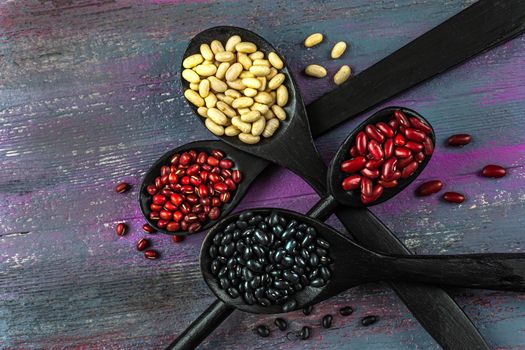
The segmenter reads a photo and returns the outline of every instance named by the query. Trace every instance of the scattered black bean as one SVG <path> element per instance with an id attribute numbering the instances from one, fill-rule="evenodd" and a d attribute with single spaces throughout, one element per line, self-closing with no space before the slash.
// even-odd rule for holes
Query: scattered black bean
<path id="1" fill-rule="evenodd" d="M 310 305 L 303 308 L 303 314 L 307 316 L 310 315 L 313 309 L 313 307 L 314 306 Z"/>
<path id="2" fill-rule="evenodd" d="M 353 312 L 353 308 L 350 306 L 346 306 L 339 309 L 339 314 L 342 316 L 348 316 L 352 314 Z"/>
<path id="3" fill-rule="evenodd" d="M 274 323 L 280 331 L 284 331 L 288 328 L 288 324 L 287 321 L 281 318 L 276 318 L 274 322 Z"/>
<path id="4" fill-rule="evenodd" d="M 333 319 L 333 316 L 329 314 L 326 314 L 322 319 L 322 327 L 327 329 L 331 327 Z"/>
<path id="5" fill-rule="evenodd" d="M 255 330 L 259 336 L 264 337 L 268 337 L 270 334 L 270 330 L 267 326 L 263 325 L 258 325 Z"/>
<path id="6" fill-rule="evenodd" d="M 378 320 L 377 316 L 371 315 L 364 317 L 361 321 L 362 325 L 365 326 L 369 326 L 373 324 Z"/>
<path id="7" fill-rule="evenodd" d="M 302 340 L 306 340 L 310 337 L 311 333 L 311 328 L 307 326 L 304 326 L 301 330 L 298 337 Z"/>
<path id="8" fill-rule="evenodd" d="M 217 232 L 207 253 L 212 259 L 210 270 L 217 279 L 218 284 L 233 298 L 241 297 L 244 302 L 249 305 L 258 304 L 262 306 L 280 305 L 283 312 L 293 311 L 298 307 L 294 295 L 306 287 L 320 288 L 327 284 L 331 276 L 329 265 L 332 261 L 329 257 L 329 243 L 318 236 L 315 229 L 305 224 L 300 224 L 295 220 L 289 220 L 275 211 L 266 215 L 256 214 L 251 211 L 242 212 L 236 221 L 228 224 L 223 231 Z"/>

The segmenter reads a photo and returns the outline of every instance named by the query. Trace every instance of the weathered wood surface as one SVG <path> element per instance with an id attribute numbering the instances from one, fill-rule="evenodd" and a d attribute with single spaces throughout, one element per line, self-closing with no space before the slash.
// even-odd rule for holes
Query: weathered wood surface
<path id="1" fill-rule="evenodd" d="M 165 151 L 190 140 L 210 138 L 181 98 L 177 67 L 187 41 L 198 31 L 219 24 L 238 25 L 258 32 L 274 43 L 292 65 L 306 103 L 335 87 L 329 79 L 313 80 L 299 75 L 306 63 L 322 63 L 333 73 L 341 63 L 349 63 L 357 73 L 412 39 L 468 6 L 472 1 L 260 1 L 246 2 L 168 1 L 21 0 L 0 2 L 0 337 L 0 347 L 25 349 L 100 348 L 142 349 L 163 348 L 214 299 L 198 272 L 197 260 L 202 233 L 175 246 L 167 236 L 153 236 L 154 246 L 164 254 L 160 261 L 147 261 L 134 248 L 136 240 L 143 236 L 136 190 L 121 196 L 113 192 L 114 183 L 124 179 L 137 186 L 149 165 Z M 525 221 L 525 132 L 523 128 L 525 103 L 525 37 L 519 37 L 383 105 L 401 105 L 417 110 L 433 123 L 440 143 L 434 157 L 420 179 L 393 200 L 372 209 L 415 253 L 522 252 Z M 319 349 L 439 349 L 389 288 L 381 284 L 358 287 L 318 306 L 313 315 L 289 314 L 292 330 L 306 324 L 315 327 L 310 342 L 291 341 L 277 330 L 267 339 L 258 338 L 250 330 L 258 323 L 272 324 L 273 317 L 249 315 L 236 312 L 201 347 L 212 349 L 314 348 Z M 454 289 L 452 293 L 491 344 L 500 349 L 525 349 L 525 307 L 522 294 Z M 240 207 L 277 206 L 305 211 L 317 198 L 311 189 L 291 173 L 273 166 L 256 182 Z M 445 181 L 447 189 L 466 193 L 467 201 L 460 206 L 441 203 L 437 197 L 421 199 L 412 196 L 417 183 L 434 177 Z M 321 137 L 316 143 L 327 162 L 347 134 L 365 115 Z M 319 330 L 321 316 L 351 304 L 357 311 L 348 318 L 336 317 L 332 330 Z M 504 164 L 510 171 L 506 178 L 491 181 L 475 175 L 487 163 Z M 468 132 L 474 135 L 474 143 L 462 149 L 449 149 L 442 145 L 448 134 Z M 306 50 L 299 43 L 313 30 L 325 33 L 328 40 L 317 48 Z M 346 39 L 351 47 L 340 61 L 329 60 L 330 43 Z M 112 229 L 120 219 L 131 223 L 130 233 L 122 239 Z M 366 329 L 358 324 L 359 318 L 368 314 L 380 315 L 380 322 Z"/>

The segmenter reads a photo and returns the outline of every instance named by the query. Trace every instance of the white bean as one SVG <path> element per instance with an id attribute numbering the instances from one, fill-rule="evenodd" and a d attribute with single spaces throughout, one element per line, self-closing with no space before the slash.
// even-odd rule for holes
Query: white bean
<path id="1" fill-rule="evenodd" d="M 231 123 L 241 131 L 241 132 L 246 133 L 250 133 L 251 131 L 251 124 L 249 123 L 243 122 L 240 118 L 236 116 L 231 119 Z"/>
<path id="2" fill-rule="evenodd" d="M 268 120 L 267 120 L 265 128 L 262 134 L 263 137 L 268 138 L 272 136 L 278 128 L 280 123 L 278 119 L 277 118 L 273 118 Z"/>
<path id="3" fill-rule="evenodd" d="M 260 112 L 262 114 L 266 114 L 269 110 L 269 106 L 265 104 L 259 103 L 255 103 L 251 106 L 251 110 L 256 110 Z"/>
<path id="4" fill-rule="evenodd" d="M 225 114 L 218 109 L 216 108 L 209 108 L 207 114 L 208 118 L 209 118 L 215 123 L 222 126 L 226 125 L 230 122 L 229 121 Z"/>
<path id="5" fill-rule="evenodd" d="M 230 66 L 230 63 L 226 62 L 223 62 L 218 65 L 218 66 L 216 74 L 215 73 L 216 78 L 220 79 L 222 80 L 225 76 L 226 73 Z"/>
<path id="6" fill-rule="evenodd" d="M 286 113 L 283 108 L 277 105 L 273 105 L 271 108 L 273 112 L 278 119 L 282 121 L 286 120 Z"/>
<path id="7" fill-rule="evenodd" d="M 206 118 L 205 123 L 206 128 L 214 134 L 218 136 L 220 136 L 224 135 L 224 129 L 222 126 L 218 125 L 211 120 L 210 118 Z"/>
<path id="8" fill-rule="evenodd" d="M 252 106 L 254 102 L 252 98 L 248 97 L 242 97 L 235 99 L 232 103 L 232 107 L 237 108 L 243 108 Z"/>
<path id="9" fill-rule="evenodd" d="M 237 136 L 241 132 L 238 128 L 233 125 L 231 125 L 225 128 L 225 135 L 228 136 Z"/>
<path id="10" fill-rule="evenodd" d="M 200 107 L 197 109 L 197 113 L 201 116 L 205 118 L 207 117 L 207 112 L 208 108 L 204 107 Z"/>
<path id="11" fill-rule="evenodd" d="M 263 59 L 264 57 L 264 53 L 260 51 L 255 51 L 257 52 L 252 53 L 249 55 L 250 59 L 255 60 L 259 59 Z"/>
<path id="12" fill-rule="evenodd" d="M 218 99 L 214 93 L 210 92 L 206 98 L 204 99 L 206 104 L 207 109 L 208 108 L 212 108 L 215 107 Z"/>
<path id="13" fill-rule="evenodd" d="M 194 67 L 202 63 L 204 60 L 203 56 L 200 54 L 195 54 L 189 56 L 183 60 L 183 67 L 189 69 Z"/>
<path id="14" fill-rule="evenodd" d="M 233 98 L 237 98 L 241 97 L 241 93 L 238 91 L 233 89 L 229 89 L 224 92 L 225 95 Z"/>
<path id="15" fill-rule="evenodd" d="M 215 54 L 219 53 L 224 51 L 224 48 L 221 42 L 217 40 L 213 40 L 210 45 L 212 52 Z"/>
<path id="16" fill-rule="evenodd" d="M 194 68 L 195 72 L 201 76 L 202 77 L 207 77 L 211 76 L 215 74 L 217 70 L 217 68 L 215 65 L 211 64 L 202 64 L 200 65 L 199 65 Z"/>
<path id="17" fill-rule="evenodd" d="M 198 83 L 200 82 L 200 78 L 198 74 L 194 71 L 190 69 L 184 69 L 182 73 L 182 77 L 187 81 L 191 83 Z"/>
<path id="18" fill-rule="evenodd" d="M 285 85 L 281 85 L 276 91 L 276 102 L 280 107 L 284 107 L 288 102 L 289 97 L 288 90 Z"/>
<path id="19" fill-rule="evenodd" d="M 323 34 L 319 33 L 314 33 L 307 37 L 304 41 L 304 46 L 308 48 L 312 47 L 322 42 L 324 38 Z"/>
<path id="20" fill-rule="evenodd" d="M 208 44 L 205 43 L 200 45 L 200 52 L 204 59 L 208 61 L 212 61 L 214 60 L 214 56 L 213 52 Z"/>
<path id="21" fill-rule="evenodd" d="M 234 109 L 229 106 L 231 105 L 229 105 L 223 101 L 219 101 L 218 103 L 217 101 L 217 108 L 223 113 L 227 116 L 231 118 L 237 115 Z"/>
<path id="22" fill-rule="evenodd" d="M 209 94 L 210 90 L 210 82 L 206 79 L 205 79 L 201 81 L 199 85 L 199 94 L 202 98 L 206 98 Z"/>
<path id="23" fill-rule="evenodd" d="M 350 76 L 351 74 L 351 68 L 347 65 L 343 65 L 335 74 L 333 79 L 335 84 L 340 85 L 346 81 Z"/>
<path id="24" fill-rule="evenodd" d="M 268 105 L 271 105 L 274 101 L 274 99 L 270 93 L 266 92 L 259 92 L 254 98 L 256 102 Z"/>
<path id="25" fill-rule="evenodd" d="M 266 123 L 266 119 L 263 117 L 259 117 L 257 120 L 252 123 L 252 127 L 251 131 L 252 135 L 257 136 L 261 135 L 265 129 Z"/>
<path id="26" fill-rule="evenodd" d="M 249 57 L 253 59 L 253 65 L 256 66 L 263 66 L 270 67 L 270 62 L 268 60 L 262 59 L 254 59 L 251 57 Z"/>
<path id="27" fill-rule="evenodd" d="M 347 46 L 347 44 L 343 41 L 339 41 L 341 42 L 336 43 L 332 49 L 331 54 L 332 59 L 336 59 L 342 56 L 346 50 Z"/>
<path id="28" fill-rule="evenodd" d="M 326 76 L 327 73 L 325 68 L 319 65 L 313 64 L 309 65 L 305 68 L 305 73 L 310 76 L 318 78 L 322 78 L 322 77 Z"/>
<path id="29" fill-rule="evenodd" d="M 243 71 L 243 67 L 239 62 L 232 64 L 227 71 L 225 75 L 226 80 L 229 81 L 233 81 L 237 79 L 242 72 Z"/>
<path id="30" fill-rule="evenodd" d="M 242 83 L 242 80 L 240 79 L 238 79 L 231 82 L 227 81 L 227 84 L 230 88 L 238 90 L 243 90 L 247 87 Z"/>
<path id="31" fill-rule="evenodd" d="M 261 113 L 260 112 L 256 110 L 253 110 L 249 112 L 244 114 L 241 114 L 240 118 L 243 122 L 252 123 L 259 119 L 261 117 Z"/>
<path id="32" fill-rule="evenodd" d="M 254 97 L 256 94 L 257 96 L 258 90 L 251 88 L 247 88 L 243 90 L 243 94 L 246 96 L 250 97 Z"/>
<path id="33" fill-rule="evenodd" d="M 255 78 L 255 75 L 249 71 L 243 71 L 239 76 L 239 78 L 243 79 L 248 78 Z"/>
<path id="34" fill-rule="evenodd" d="M 220 62 L 229 62 L 235 59 L 235 54 L 231 52 L 227 51 L 222 51 L 215 54 L 215 59 Z"/>
<path id="35" fill-rule="evenodd" d="M 252 60 L 244 53 L 240 53 L 240 51 L 237 55 L 237 61 L 242 64 L 245 70 L 249 70 L 249 69 L 252 65 Z"/>
<path id="36" fill-rule="evenodd" d="M 268 84 L 268 88 L 271 90 L 274 90 L 281 86 L 285 79 L 285 75 L 282 73 L 278 73 L 270 80 Z"/>
<path id="37" fill-rule="evenodd" d="M 246 53 L 253 53 L 257 51 L 257 47 L 254 43 L 250 42 L 241 42 L 237 44 L 236 43 L 235 48 L 237 52 Z"/>
<path id="38" fill-rule="evenodd" d="M 272 66 L 277 69 L 282 69 L 284 66 L 284 64 L 280 57 L 274 52 L 270 52 L 268 55 L 268 59 Z"/>
<path id="39" fill-rule="evenodd" d="M 242 84 L 247 87 L 255 89 L 259 89 L 261 87 L 261 83 L 258 79 L 254 78 L 246 78 L 242 79 Z"/>
<path id="40" fill-rule="evenodd" d="M 195 90 L 193 91 L 198 91 L 199 89 L 199 83 L 190 83 L 189 85 L 190 89 Z"/>
<path id="41" fill-rule="evenodd" d="M 249 70 L 249 71 L 257 77 L 264 77 L 270 74 L 270 68 L 266 66 L 258 65 L 252 65 Z"/>
<path id="42" fill-rule="evenodd" d="M 188 101 L 189 101 L 193 104 L 198 107 L 200 107 L 204 106 L 204 101 L 202 97 L 195 91 L 190 89 L 186 89 L 184 93 L 184 95 Z"/>
<path id="43" fill-rule="evenodd" d="M 238 35 L 232 35 L 227 41 L 225 46 L 225 50 L 231 52 L 235 52 L 235 46 L 242 41 L 240 36 Z"/>
<path id="44" fill-rule="evenodd" d="M 216 92 L 222 92 L 226 91 L 228 87 L 226 83 L 213 76 L 211 76 L 207 79 L 209 80 L 211 85 L 211 89 L 215 91 Z"/>
<path id="45" fill-rule="evenodd" d="M 264 91 L 266 90 L 267 82 L 267 78 L 265 77 L 258 77 L 257 79 L 260 81 L 261 85 L 258 90 L 260 91 Z"/>
<path id="46" fill-rule="evenodd" d="M 238 137 L 243 143 L 250 144 L 255 144 L 259 142 L 260 140 L 260 136 L 255 136 L 250 133 L 242 133 L 238 135 Z"/>

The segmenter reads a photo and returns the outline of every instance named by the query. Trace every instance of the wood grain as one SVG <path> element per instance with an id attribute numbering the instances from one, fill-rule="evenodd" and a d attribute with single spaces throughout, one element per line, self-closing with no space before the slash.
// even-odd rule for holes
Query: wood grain
<path id="1" fill-rule="evenodd" d="M 125 180 L 137 186 L 150 164 L 164 152 L 190 140 L 211 139 L 181 97 L 177 66 L 188 40 L 202 29 L 221 24 L 242 26 L 259 33 L 272 42 L 288 60 L 307 103 L 335 87 L 330 79 L 314 80 L 299 73 L 307 63 L 323 64 L 332 75 L 341 64 L 350 64 L 357 73 L 469 5 L 473 1 L 386 1 L 276 2 L 138 1 L 68 0 L 42 1 L 0 1 L 0 296 L 0 348 L 62 349 L 69 348 L 151 349 L 164 347 L 214 299 L 198 272 L 197 258 L 202 233 L 176 245 L 167 236 L 152 236 L 153 244 L 164 255 L 160 261 L 146 261 L 133 246 L 142 235 L 136 188 L 130 193 L 120 196 L 113 192 L 114 183 Z M 525 37 L 518 37 L 431 81 L 418 86 L 386 104 L 406 106 L 424 115 L 434 126 L 439 144 L 435 156 L 417 181 L 393 200 L 372 208 L 374 212 L 416 253 L 518 252 L 523 250 L 525 191 L 525 134 L 523 130 L 525 99 Z M 261 339 L 251 332 L 256 323 L 272 324 L 274 318 L 235 313 L 201 346 L 208 349 L 315 349 L 434 349 L 438 348 L 390 290 L 380 283 L 356 288 L 317 306 L 313 315 L 305 318 L 300 312 L 287 315 L 293 331 L 305 324 L 314 326 L 313 341 L 289 340 L 273 327 L 272 337 Z M 498 349 L 525 349 L 525 314 L 522 294 L 454 289 L 452 293 L 491 344 Z M 305 212 L 318 198 L 304 182 L 285 170 L 272 167 L 255 183 L 239 208 L 273 205 Z M 468 201 L 458 206 L 441 202 L 438 197 L 414 198 L 413 191 L 420 182 L 437 177 L 445 182 L 446 189 L 465 193 Z M 327 162 L 350 131 L 363 120 L 365 116 L 343 124 L 316 142 L 321 153 Z M 336 317 L 332 330 L 319 329 L 321 316 L 351 304 L 357 311 L 347 318 Z M 496 180 L 480 178 L 476 173 L 488 162 L 508 167 L 509 176 Z M 474 136 L 473 143 L 462 149 L 449 149 L 442 144 L 451 133 L 468 132 Z M 328 37 L 319 47 L 307 50 L 300 45 L 306 35 L 317 30 Z M 349 50 L 338 62 L 328 58 L 331 44 L 341 40 L 349 42 Z M 130 233 L 121 239 L 113 233 L 113 225 L 122 219 L 131 225 Z M 360 316 L 378 314 L 381 321 L 367 329 L 359 325 Z"/>

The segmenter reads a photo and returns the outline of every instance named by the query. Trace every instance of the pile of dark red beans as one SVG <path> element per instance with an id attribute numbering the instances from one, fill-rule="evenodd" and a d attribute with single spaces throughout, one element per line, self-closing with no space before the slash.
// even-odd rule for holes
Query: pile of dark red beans
<path id="1" fill-rule="evenodd" d="M 348 150 L 351 158 L 341 163 L 340 170 L 348 175 L 340 184 L 345 191 L 359 190 L 362 203 L 369 204 L 378 200 L 383 193 L 384 188 L 393 188 L 398 186 L 398 180 L 410 177 L 417 169 L 419 165 L 425 158 L 433 153 L 434 147 L 431 137 L 432 129 L 419 118 L 413 116 L 407 117 L 401 110 L 396 110 L 391 118 L 387 123 L 381 122 L 366 125 L 365 129 L 357 134 L 355 144 Z"/>
<path id="2" fill-rule="evenodd" d="M 185 232 L 194 233 L 200 231 L 203 224 L 208 220 L 215 220 L 220 217 L 222 205 L 230 201 L 238 183 L 242 181 L 241 171 L 234 169 L 233 161 L 226 158 L 224 153 L 219 150 L 214 150 L 209 153 L 203 151 L 190 150 L 186 152 L 174 154 L 169 163 L 161 167 L 160 175 L 156 177 L 153 183 L 147 186 L 147 191 L 151 196 L 149 219 L 155 221 L 158 228 L 171 232 Z"/>
<path id="3" fill-rule="evenodd" d="M 251 211 L 245 211 L 239 215 L 238 219 L 217 232 L 213 238 L 213 243 L 207 252 L 212 260 L 209 271 L 217 278 L 218 285 L 233 298 L 241 296 L 243 301 L 249 305 L 258 304 L 262 306 L 280 305 L 283 312 L 294 310 L 297 305 L 294 295 L 308 286 L 316 288 L 323 287 L 331 277 L 330 265 L 332 260 L 329 256 L 329 243 L 318 236 L 315 228 L 274 212 L 266 215 L 256 214 Z"/>

